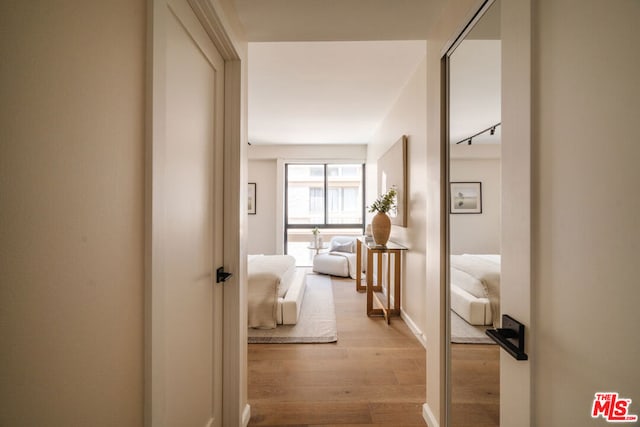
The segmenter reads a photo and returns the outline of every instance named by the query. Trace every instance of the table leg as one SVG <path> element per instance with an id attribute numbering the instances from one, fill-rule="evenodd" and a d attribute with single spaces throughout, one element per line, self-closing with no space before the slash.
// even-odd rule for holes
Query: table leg
<path id="1" fill-rule="evenodd" d="M 371 315 L 373 308 L 373 272 L 371 267 L 373 264 L 373 253 L 371 250 L 367 250 L 367 262 L 366 281 L 367 303 L 367 315 Z"/>
<path id="2" fill-rule="evenodd" d="M 356 291 L 359 292 L 366 291 L 366 286 L 362 286 L 362 244 L 360 240 L 356 238 L 356 266 L 357 270 L 356 275 Z"/>
<path id="3" fill-rule="evenodd" d="M 383 280 L 383 271 L 384 253 L 379 251 L 377 253 L 377 277 L 376 275 L 377 281 L 374 290 L 377 292 L 382 292 Z"/>
<path id="4" fill-rule="evenodd" d="M 400 315 L 401 301 L 401 255 L 400 251 L 395 251 L 394 256 L 394 277 L 395 275 L 394 283 L 395 287 L 394 292 L 394 308 Z"/>

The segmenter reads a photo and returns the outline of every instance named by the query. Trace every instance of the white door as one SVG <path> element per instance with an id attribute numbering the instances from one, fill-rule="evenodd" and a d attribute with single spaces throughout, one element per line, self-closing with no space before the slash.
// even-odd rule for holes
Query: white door
<path id="1" fill-rule="evenodd" d="M 222 266 L 222 163 L 224 62 L 188 4 L 185 0 L 169 1 L 165 16 L 166 36 L 165 61 L 165 136 L 164 171 L 160 172 L 164 182 L 164 290 L 164 426 L 220 426 L 222 409 L 222 284 L 216 284 L 216 266 Z"/>

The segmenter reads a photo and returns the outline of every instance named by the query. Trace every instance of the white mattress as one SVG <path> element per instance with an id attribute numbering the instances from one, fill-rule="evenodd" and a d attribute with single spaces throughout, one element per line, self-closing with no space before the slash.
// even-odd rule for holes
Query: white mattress
<path id="1" fill-rule="evenodd" d="M 451 260 L 450 281 L 451 285 L 450 294 L 450 300 L 451 308 L 461 317 L 469 323 L 473 325 L 491 325 L 493 322 L 493 314 L 490 302 L 485 285 L 475 277 L 462 270 L 455 268 L 456 262 L 471 255 L 466 254 L 464 255 L 451 255 Z M 489 254 L 474 255 L 472 256 L 497 264 L 498 268 L 500 264 L 500 255 Z"/>

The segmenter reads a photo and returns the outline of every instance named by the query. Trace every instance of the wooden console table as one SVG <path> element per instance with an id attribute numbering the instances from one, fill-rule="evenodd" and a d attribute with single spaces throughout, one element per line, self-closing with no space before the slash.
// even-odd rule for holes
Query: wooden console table
<path id="1" fill-rule="evenodd" d="M 400 316 L 401 290 L 401 260 L 402 252 L 407 250 L 407 248 L 393 242 L 389 241 L 386 246 L 379 246 L 363 237 L 357 238 L 356 258 L 356 262 L 358 274 L 356 276 L 356 291 L 367 291 L 367 316 L 376 316 L 383 315 L 389 325 L 391 315 Z M 384 295 L 382 286 L 384 254 L 387 254 L 386 295 Z M 367 266 L 366 273 L 366 284 L 362 286 L 362 271 L 363 249 L 366 253 Z M 391 273 L 392 259 L 393 257 L 394 276 L 393 280 L 394 298 L 394 304 L 391 308 Z M 374 284 L 373 277 L 373 266 L 374 256 L 376 257 L 377 265 L 377 283 Z M 373 308 L 373 302 L 374 298 L 382 308 Z"/>

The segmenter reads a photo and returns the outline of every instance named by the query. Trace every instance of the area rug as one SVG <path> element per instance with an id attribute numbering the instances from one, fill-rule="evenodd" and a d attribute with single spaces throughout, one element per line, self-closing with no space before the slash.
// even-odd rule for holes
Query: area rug
<path id="1" fill-rule="evenodd" d="M 452 310 L 451 311 L 451 343 L 478 344 L 495 344 L 495 342 L 484 333 L 491 326 L 477 326 L 471 325 L 463 319 Z"/>
<path id="2" fill-rule="evenodd" d="M 258 329 L 248 328 L 248 343 L 329 343 L 337 341 L 337 333 L 335 311 L 333 296 L 332 285 L 330 277 L 313 274 L 306 274 L 306 288 L 297 325 L 280 325 L 273 329 Z"/>

